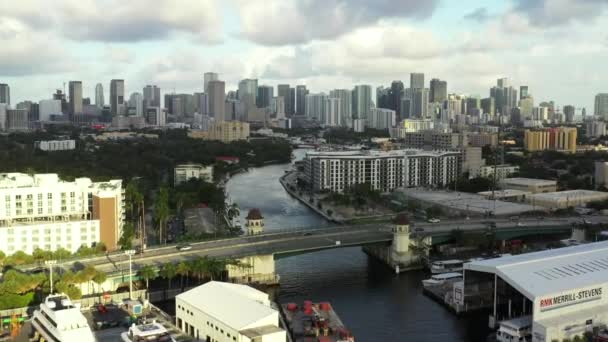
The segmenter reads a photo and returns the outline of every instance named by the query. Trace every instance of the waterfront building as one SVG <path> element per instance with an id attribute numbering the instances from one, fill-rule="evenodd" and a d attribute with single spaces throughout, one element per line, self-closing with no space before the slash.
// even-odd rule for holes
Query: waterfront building
<path id="1" fill-rule="evenodd" d="M 368 183 L 372 189 L 384 192 L 389 192 L 400 187 L 435 186 L 445 186 L 454 180 L 460 173 L 461 152 L 439 152 L 410 149 L 409 150 L 373 151 L 308 152 L 304 160 L 305 178 L 309 187 L 316 191 L 328 190 L 334 192 L 343 192 L 357 184 Z"/>
<path id="2" fill-rule="evenodd" d="M 480 176 L 483 177 L 493 179 L 496 172 L 496 180 L 498 181 L 507 178 L 512 175 L 519 172 L 519 166 L 517 166 L 506 164 L 499 165 L 488 165 L 480 167 Z"/>
<path id="3" fill-rule="evenodd" d="M 539 342 L 573 340 L 580 338 L 588 331 L 596 331 L 608 325 L 608 296 L 604 293 L 608 287 L 608 274 L 604 261 L 608 256 L 608 241 L 594 243 L 476 261 L 464 264 L 463 281 L 454 286 L 455 304 L 462 308 L 478 305 L 473 303 L 489 303 L 490 315 L 489 320 L 491 328 L 498 328 L 500 341 L 526 341 Z"/>
<path id="4" fill-rule="evenodd" d="M 533 130 L 525 130 L 524 137 L 524 148 L 528 151 L 532 152 L 548 150 L 566 151 L 572 153 L 576 153 L 577 135 L 577 129 L 574 127 L 558 127 L 556 128 L 552 128 Z"/>
<path id="5" fill-rule="evenodd" d="M 109 250 L 115 250 L 123 229 L 124 196 L 121 179 L 95 183 L 88 178 L 77 178 L 72 182 L 62 181 L 57 174 L 37 174 L 32 176 L 19 173 L 0 174 L 0 250 L 9 255 L 19 251 L 30 254 L 37 248 L 52 251 L 62 248 L 75 253 L 82 245 L 92 246 L 99 242 L 103 242 Z"/>
<path id="6" fill-rule="evenodd" d="M 75 140 L 51 140 L 47 141 L 36 141 L 34 144 L 35 148 L 44 151 L 58 151 L 73 150 L 76 148 L 76 144 Z"/>
<path id="7" fill-rule="evenodd" d="M 381 108 L 373 108 L 370 110 L 370 114 L 367 121 L 367 127 L 380 130 L 385 130 L 394 127 L 396 124 L 396 113 L 394 110 Z"/>
<path id="8" fill-rule="evenodd" d="M 212 281 L 177 295 L 175 301 L 176 324 L 178 328 L 196 340 L 219 341 L 244 341 L 283 342 L 287 340 L 286 331 L 279 327 L 279 312 L 272 306 L 268 294 L 245 285 Z"/>
<path id="9" fill-rule="evenodd" d="M 200 179 L 204 181 L 209 183 L 213 182 L 213 166 L 205 166 L 201 164 L 195 163 L 189 163 L 187 164 L 180 164 L 175 166 L 174 171 L 174 185 L 176 186 L 180 184 L 188 181 L 191 179 Z"/>
<path id="10" fill-rule="evenodd" d="M 548 180 L 516 177 L 517 178 L 508 178 L 500 180 L 500 187 L 503 189 L 508 189 L 525 191 L 533 194 L 538 193 L 553 192 L 557 191 L 557 181 L 552 180 Z"/>
<path id="11" fill-rule="evenodd" d="M 207 140 L 217 140 L 225 143 L 229 143 L 233 141 L 244 140 L 248 140 L 250 133 L 249 123 L 238 121 L 215 121 L 209 125 L 209 131 L 198 131 L 194 130 L 189 132 L 189 137 Z"/>

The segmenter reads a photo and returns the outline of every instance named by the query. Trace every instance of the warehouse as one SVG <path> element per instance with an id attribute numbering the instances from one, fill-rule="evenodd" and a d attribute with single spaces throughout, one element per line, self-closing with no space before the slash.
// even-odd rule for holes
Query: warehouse
<path id="1" fill-rule="evenodd" d="M 608 192 L 604 192 L 587 190 L 570 190 L 566 191 L 533 194 L 526 197 L 527 202 L 535 206 L 539 206 L 550 209 L 563 209 L 571 207 L 583 206 L 588 203 L 607 200 L 608 198 Z"/>
<path id="2" fill-rule="evenodd" d="M 489 321 L 490 327 L 497 328 L 500 333 L 499 340 L 518 340 L 522 336 L 526 341 L 545 342 L 580 337 L 608 323 L 607 297 L 608 285 L 608 241 L 600 242 L 538 252 L 471 262 L 464 265 L 464 281 L 459 284 L 460 290 L 454 300 L 465 307 L 479 307 L 482 302 L 492 309 Z"/>
<path id="3" fill-rule="evenodd" d="M 505 178 L 500 181 L 500 185 L 502 189 L 508 189 L 519 190 L 534 193 L 554 192 L 557 191 L 557 182 L 553 180 L 548 180 L 528 178 L 521 178 Z"/>

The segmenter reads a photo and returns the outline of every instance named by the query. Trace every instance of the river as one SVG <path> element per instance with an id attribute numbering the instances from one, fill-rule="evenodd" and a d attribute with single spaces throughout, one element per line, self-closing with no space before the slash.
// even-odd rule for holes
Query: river
<path id="1" fill-rule="evenodd" d="M 344 323 L 353 333 L 357 341 L 371 342 L 380 341 L 459 341 L 468 342 L 485 341 L 487 316 L 459 318 L 437 303 L 422 294 L 421 280 L 429 277 L 424 271 L 409 272 L 395 275 L 389 268 L 364 254 L 360 247 L 320 251 L 276 260 L 276 270 L 282 280 L 277 296 L 280 302 L 301 302 L 306 299 L 331 302 Z M 226 185 L 226 190 L 232 201 L 237 202 L 242 211 L 241 216 L 242 223 L 249 209 L 258 207 L 265 218 L 266 231 L 303 227 L 313 227 L 328 224 L 325 220 L 285 192 L 278 180 L 292 165 L 284 164 L 256 168 L 234 176 Z M 297 150 L 293 152 L 298 159 L 304 155 L 305 150 Z"/>

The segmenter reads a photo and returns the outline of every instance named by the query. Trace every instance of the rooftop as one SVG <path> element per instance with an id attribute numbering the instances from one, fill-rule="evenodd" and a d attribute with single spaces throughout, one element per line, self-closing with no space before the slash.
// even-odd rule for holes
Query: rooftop
<path id="1" fill-rule="evenodd" d="M 403 149 L 401 150 L 392 150 L 388 151 L 372 150 L 360 150 L 338 151 L 311 151 L 306 153 L 307 158 L 321 157 L 330 158 L 343 158 L 354 159 L 377 158 L 388 158 L 392 157 L 401 158 L 409 156 L 442 156 L 446 155 L 459 154 L 459 152 L 449 151 L 427 151 L 419 149 Z"/>
<path id="2" fill-rule="evenodd" d="M 242 330 L 239 333 L 253 340 L 253 339 L 267 335 L 276 333 L 281 332 L 285 331 L 284 330 L 276 326 L 270 325 L 264 325 L 266 326 L 261 326 L 259 327 Z"/>
<path id="3" fill-rule="evenodd" d="M 532 193 L 526 191 L 511 189 L 505 189 L 503 190 L 495 190 L 493 195 L 497 198 L 505 197 L 520 196 L 526 196 Z M 492 195 L 492 191 L 484 191 L 482 192 L 476 193 L 485 197 L 490 196 Z"/>
<path id="4" fill-rule="evenodd" d="M 527 178 L 516 177 L 514 178 L 506 178 L 501 181 L 503 183 L 515 184 L 531 186 L 544 186 L 542 185 L 549 186 L 556 185 L 558 181 L 550 180 L 539 179 Z"/>
<path id="5" fill-rule="evenodd" d="M 464 269 L 495 274 L 508 283 L 531 300 L 538 297 L 565 291 L 576 288 L 581 288 L 608 283 L 608 241 L 594 243 L 548 250 L 537 252 L 471 262 L 464 265 Z"/>
<path id="6" fill-rule="evenodd" d="M 232 328 L 236 330 L 241 330 L 252 324 L 277 313 L 277 311 L 271 308 L 267 294 L 248 286 L 215 281 L 211 281 L 186 292 L 177 295 L 176 298 L 193 306 L 224 323 Z"/>
<path id="7" fill-rule="evenodd" d="M 577 189 L 579 190 L 571 190 L 554 192 L 542 193 L 530 195 L 532 197 L 536 200 L 557 200 L 562 199 L 566 200 L 568 199 L 572 200 L 581 199 L 596 199 L 600 200 L 608 198 L 608 192 L 595 191 L 589 190 Z"/>

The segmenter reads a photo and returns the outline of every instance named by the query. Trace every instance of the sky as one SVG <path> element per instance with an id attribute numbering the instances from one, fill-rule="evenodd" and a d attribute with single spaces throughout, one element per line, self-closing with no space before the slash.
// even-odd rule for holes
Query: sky
<path id="1" fill-rule="evenodd" d="M 146 84 L 157 84 L 165 92 L 191 93 L 203 90 L 203 72 L 211 71 L 219 73 L 228 90 L 235 89 L 239 79 L 258 78 L 260 84 L 306 84 L 312 93 L 339 88 L 352 88 L 355 84 L 388 85 L 394 80 L 401 80 L 408 86 L 410 72 L 425 72 L 427 85 L 431 78 L 447 80 L 449 93 L 489 96 L 489 88 L 501 77 L 508 77 L 512 86 L 528 85 L 536 102 L 553 100 L 559 105 L 572 104 L 592 112 L 595 93 L 608 92 L 608 0 L 250 0 L 22 0 L 18 1 L 0 1 L 0 82 L 11 86 L 11 102 L 46 99 L 70 80 L 82 80 L 84 96 L 94 98 L 95 85 L 102 82 L 107 98 L 111 78 L 125 79 L 127 93 L 140 92 Z"/>

